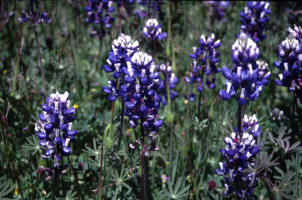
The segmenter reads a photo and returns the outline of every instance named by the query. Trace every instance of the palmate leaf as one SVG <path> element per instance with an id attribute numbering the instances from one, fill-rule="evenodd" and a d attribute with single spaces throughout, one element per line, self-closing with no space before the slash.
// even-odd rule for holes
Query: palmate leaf
<path id="1" fill-rule="evenodd" d="M 260 152 L 256 158 L 255 165 L 255 169 L 257 174 L 259 174 L 264 170 L 271 172 L 271 167 L 278 165 L 277 160 L 280 158 L 278 157 L 273 160 L 273 155 L 275 154 L 269 154 L 265 152 Z"/>
<path id="2" fill-rule="evenodd" d="M 77 193 L 72 191 L 73 190 L 68 190 L 70 191 L 67 191 L 66 195 L 65 200 L 75 200 L 78 198 L 76 197 Z"/>
<path id="3" fill-rule="evenodd" d="M 281 175 L 278 176 L 274 176 L 274 177 L 277 181 L 277 185 L 274 189 L 277 199 L 284 199 L 282 198 L 289 199 L 293 199 L 295 198 L 291 195 L 291 191 L 295 190 L 294 189 L 294 185 L 295 181 L 293 179 L 296 173 L 289 171 L 285 173 L 279 168 L 277 167 L 275 167 L 276 171 Z"/>
<path id="4" fill-rule="evenodd" d="M 33 155 L 37 153 L 40 153 L 42 151 L 40 143 L 39 144 L 39 139 L 34 135 L 26 138 L 27 143 L 23 145 L 22 144 L 22 149 L 26 152 L 32 153 L 30 154 Z"/>
<path id="5" fill-rule="evenodd" d="M 128 185 L 127 181 L 133 178 L 136 174 L 129 174 L 129 169 L 124 167 L 126 166 L 123 164 L 122 163 L 121 169 L 116 170 L 112 170 L 110 174 L 111 176 L 110 180 L 110 184 L 104 186 L 103 189 L 108 191 L 108 190 L 112 192 L 109 194 L 109 198 L 114 200 L 115 199 L 132 199 L 131 194 L 132 196 L 132 187 L 129 185 Z"/>
<path id="6" fill-rule="evenodd" d="M 272 134 L 273 133 L 269 133 L 269 139 L 275 144 L 276 144 L 283 149 L 285 153 L 288 153 L 297 151 L 301 151 L 302 149 L 301 145 L 300 147 L 300 142 L 298 141 L 291 145 L 290 142 L 291 137 L 289 136 L 285 136 L 285 132 L 281 130 L 276 139 Z"/>
<path id="7" fill-rule="evenodd" d="M 10 187 L 11 183 L 11 181 L 9 180 L 3 182 L 2 183 L 0 179 L 0 199 L 3 200 L 10 200 L 10 198 L 6 197 L 9 193 L 13 191 L 13 190 L 16 186 L 16 184 L 14 184 L 14 185 Z"/>
<path id="8" fill-rule="evenodd" d="M 175 199 L 185 199 L 188 195 L 190 185 L 185 186 L 185 181 L 186 183 L 184 176 L 180 176 L 176 181 L 176 175 L 178 163 L 178 156 L 177 154 L 174 166 L 172 171 L 172 175 L 170 181 L 169 179 L 167 183 L 168 185 L 168 189 L 164 188 L 164 195 L 166 198 Z"/>

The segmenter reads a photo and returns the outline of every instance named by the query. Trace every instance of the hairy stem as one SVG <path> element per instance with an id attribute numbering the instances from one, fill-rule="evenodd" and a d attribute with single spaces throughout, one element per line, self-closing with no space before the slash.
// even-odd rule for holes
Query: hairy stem
<path id="1" fill-rule="evenodd" d="M 103 159 L 104 155 L 103 152 L 104 136 L 105 131 L 104 127 L 105 125 L 105 121 L 103 121 L 103 127 L 102 138 L 101 147 L 100 162 L 100 174 L 98 186 L 98 196 L 99 198 L 97 199 L 101 200 L 102 198 L 102 193 L 103 185 L 102 181 L 103 171 Z"/>
<path id="2" fill-rule="evenodd" d="M 155 63 L 156 51 L 156 41 L 154 40 L 152 40 L 153 49 L 152 54 L 153 60 Z"/>
<path id="3" fill-rule="evenodd" d="M 17 62 L 15 67 L 15 71 L 14 78 L 13 82 L 12 95 L 14 95 L 16 89 L 17 81 L 17 75 L 18 77 L 20 63 L 22 51 L 22 46 L 23 30 L 23 23 L 21 23 L 20 27 L 21 25 L 20 37 L 19 48 Z"/>
<path id="4" fill-rule="evenodd" d="M 237 119 L 238 129 L 238 133 L 241 139 L 242 135 L 242 105 L 238 104 Z"/>
<path id="5" fill-rule="evenodd" d="M 142 124 L 141 125 L 141 146 L 142 148 L 140 156 L 141 158 L 141 168 L 142 172 L 141 185 L 141 199 L 143 200 L 147 200 L 147 194 L 146 177 L 146 162 L 145 151 L 144 134 L 144 130 Z"/>
<path id="6" fill-rule="evenodd" d="M 111 114 L 110 123 L 109 137 L 112 137 L 113 123 L 114 114 L 115 110 L 115 102 L 112 102 Z"/>
<path id="7" fill-rule="evenodd" d="M 170 178 L 172 175 L 172 168 L 173 152 L 173 121 L 171 122 L 170 133 L 169 148 L 169 153 L 170 169 Z"/>
<path id="8" fill-rule="evenodd" d="M 57 182 L 56 184 L 57 180 L 57 173 L 55 170 L 55 174 L 54 177 L 52 181 L 52 187 L 51 200 L 55 200 L 56 199 L 55 196 L 56 188 Z"/>
<path id="9" fill-rule="evenodd" d="M 68 159 L 72 169 L 73 174 L 75 178 L 75 185 L 77 192 L 77 198 L 80 199 L 81 199 L 81 196 L 79 184 L 77 172 L 73 165 L 71 160 L 69 156 L 68 155 Z"/>
<path id="10" fill-rule="evenodd" d="M 32 29 L 34 29 L 34 33 L 36 41 L 37 52 L 39 61 L 41 74 L 42 78 L 42 87 L 45 88 L 45 80 L 44 67 L 42 61 L 42 59 L 40 51 L 40 45 L 37 31 L 35 27 Z"/>
<path id="11" fill-rule="evenodd" d="M 121 116 L 121 120 L 120 124 L 121 123 L 120 127 L 120 131 L 118 140 L 118 144 L 117 148 L 119 147 L 122 139 L 122 137 L 124 133 L 124 120 L 125 106 L 123 101 L 122 99 L 122 103 Z"/>
<path id="12" fill-rule="evenodd" d="M 275 199 L 274 196 L 272 189 L 272 185 L 273 185 L 271 181 L 267 176 L 263 175 L 261 175 L 260 178 L 264 183 L 266 189 L 268 193 L 269 197 L 270 200 L 274 200 Z"/>

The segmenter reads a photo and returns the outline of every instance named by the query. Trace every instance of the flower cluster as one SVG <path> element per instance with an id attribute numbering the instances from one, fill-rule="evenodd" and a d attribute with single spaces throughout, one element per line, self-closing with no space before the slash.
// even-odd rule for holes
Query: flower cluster
<path id="1" fill-rule="evenodd" d="M 125 114 L 130 120 L 130 125 L 134 128 L 138 125 L 140 125 L 142 133 L 141 139 L 147 137 L 151 140 L 151 144 L 148 149 L 147 146 L 143 146 L 144 151 L 145 155 L 148 155 L 148 151 L 153 151 L 158 149 L 155 145 L 154 133 L 158 131 L 162 125 L 163 121 L 158 119 L 158 110 L 160 106 L 160 103 L 156 97 L 159 86 L 159 81 L 160 73 L 155 71 L 155 66 L 153 60 L 151 56 L 144 52 L 139 51 L 134 54 L 131 59 L 132 67 L 133 67 L 134 87 L 132 91 L 128 93 L 128 101 L 125 102 L 126 109 Z M 139 141 L 136 141 L 135 144 L 131 144 L 130 147 L 133 148 L 138 145 Z"/>
<path id="2" fill-rule="evenodd" d="M 258 41 L 263 40 L 264 40 L 266 36 L 264 33 L 266 24 L 270 17 L 269 16 L 271 12 L 270 7 L 269 9 L 270 4 L 269 2 L 261 1 L 256 2 L 258 1 L 251 2 L 249 1 L 244 9 L 244 10 L 245 11 L 240 13 L 241 17 L 241 30 L 242 30 L 251 37 L 252 40 L 257 43 Z"/>
<path id="3" fill-rule="evenodd" d="M 177 82 L 178 84 L 178 79 L 174 73 L 172 72 L 172 68 L 166 64 L 160 64 L 162 65 L 158 66 L 158 70 L 160 71 L 163 76 L 164 80 L 160 80 L 159 93 L 159 97 L 162 104 L 164 107 L 167 103 L 167 92 L 169 92 L 170 98 L 171 99 L 173 99 L 177 97 L 178 95 L 176 91 L 173 90 L 175 89 Z M 169 89 L 169 91 L 167 91 L 167 86 Z"/>
<path id="4" fill-rule="evenodd" d="M 166 32 L 162 32 L 161 27 L 161 26 L 157 20 L 153 18 L 147 20 L 143 29 L 143 35 L 147 38 L 148 38 L 152 40 L 162 40 L 166 38 L 167 37 L 167 33 Z"/>
<path id="5" fill-rule="evenodd" d="M 202 93 L 203 87 L 203 81 L 204 73 L 206 76 L 206 85 L 211 89 L 215 88 L 216 87 L 215 82 L 215 74 L 220 72 L 220 70 L 217 66 L 219 61 L 218 55 L 219 57 L 219 52 L 216 50 L 220 47 L 221 43 L 219 39 L 215 41 L 215 36 L 216 35 L 212 34 L 206 39 L 204 35 L 201 35 L 199 43 L 199 47 L 193 47 L 193 51 L 194 51 L 190 56 L 193 60 L 192 64 L 193 66 L 192 72 L 190 72 L 190 77 L 185 77 L 185 81 L 190 84 L 197 84 L 197 90 Z M 192 97 L 195 94 L 191 94 Z"/>
<path id="6" fill-rule="evenodd" d="M 229 1 L 207 1 L 206 3 L 214 9 L 214 16 L 219 20 L 223 20 L 225 16 L 225 12 L 230 3 Z"/>
<path id="7" fill-rule="evenodd" d="M 34 12 L 29 11 L 31 12 L 22 11 L 21 15 L 18 20 L 23 23 L 27 23 L 27 22 L 34 26 L 40 24 L 44 23 L 47 24 L 51 23 L 52 20 L 51 19 L 46 12 L 41 12 L 43 13 L 38 12 L 32 13 Z"/>
<path id="8" fill-rule="evenodd" d="M 294 29 L 289 28 L 288 30 L 289 34 L 287 38 L 280 44 L 278 51 L 279 61 L 274 62 L 274 64 L 282 73 L 279 74 L 279 80 L 275 80 L 276 84 L 280 85 L 288 88 L 288 90 L 293 92 L 301 101 L 302 97 L 302 28 L 295 25 Z"/>
<path id="9" fill-rule="evenodd" d="M 221 89 L 219 93 L 220 97 L 224 100 L 229 100 L 233 97 L 237 98 L 240 105 L 244 105 L 247 104 L 249 100 L 253 101 L 257 99 L 266 84 L 267 84 L 271 74 L 268 70 L 268 65 L 263 61 L 257 60 L 260 54 L 259 47 L 258 49 L 257 44 L 244 33 L 241 33 L 232 46 L 232 58 L 234 65 L 233 69 L 231 70 L 226 67 L 222 67 L 222 73 L 226 79 L 225 83 L 226 87 L 226 90 Z M 238 95 L 235 93 L 240 90 Z"/>
<path id="10" fill-rule="evenodd" d="M 58 93 L 51 94 L 49 98 L 46 99 L 46 104 L 43 104 L 42 107 L 43 113 L 39 114 L 39 119 L 35 125 L 35 131 L 37 136 L 40 140 L 40 144 L 45 150 L 41 158 L 49 159 L 53 159 L 54 164 L 53 167 L 58 170 L 61 166 L 60 163 L 62 156 L 70 155 L 72 151 L 69 145 L 70 141 L 73 140 L 78 131 L 72 129 L 72 122 L 75 118 L 75 109 L 72 107 L 70 107 L 70 100 L 68 99 L 69 93 L 60 94 Z"/>
<path id="11" fill-rule="evenodd" d="M 160 9 L 160 4 L 165 2 L 161 1 L 162 0 L 136 0 L 136 4 L 137 3 L 145 7 L 147 7 L 146 10 L 149 10 L 150 13 L 150 10 L 158 11 L 159 13 Z"/>
<path id="12" fill-rule="evenodd" d="M 85 8 L 86 13 L 87 11 L 87 16 L 85 20 L 87 24 L 88 23 L 99 24 L 105 25 L 105 28 L 109 29 L 111 28 L 114 21 L 114 18 L 111 16 L 114 11 L 113 2 L 110 0 L 88 0 L 87 6 Z M 98 31 L 98 29 L 92 29 L 91 34 L 92 37 L 96 36 L 100 34 L 103 34 L 103 30 L 100 30 L 101 32 Z"/>
<path id="13" fill-rule="evenodd" d="M 133 85 L 134 78 L 133 77 L 133 71 L 131 62 L 131 58 L 134 53 L 138 51 L 139 44 L 137 41 L 133 41 L 130 36 L 124 34 L 120 34 L 118 38 L 113 41 L 112 47 L 113 51 L 109 53 L 109 57 L 107 60 L 107 65 L 104 65 L 104 70 L 109 73 L 113 73 L 114 80 L 107 81 L 109 86 L 103 87 L 103 91 L 109 95 L 108 97 L 110 101 L 115 101 L 118 96 L 122 96 L 126 99 L 126 93 L 128 92 L 127 88 L 129 88 L 131 84 Z M 119 85 L 116 84 L 119 82 Z"/>
<path id="14" fill-rule="evenodd" d="M 247 170 L 250 167 L 254 167 L 254 160 L 259 151 L 259 145 L 256 143 L 261 133 L 261 128 L 255 115 L 248 117 L 246 114 L 243 119 L 242 135 L 240 136 L 235 132 L 231 133 L 230 137 L 226 137 L 224 141 L 226 144 L 225 148 L 220 150 L 221 154 L 225 157 L 225 161 L 219 163 L 220 169 L 216 169 L 216 173 L 224 178 L 221 182 L 225 189 L 224 195 L 230 195 L 235 192 L 237 196 L 241 199 L 255 199 L 258 197 L 253 194 L 254 190 L 258 183 L 258 179 L 255 173 Z"/>

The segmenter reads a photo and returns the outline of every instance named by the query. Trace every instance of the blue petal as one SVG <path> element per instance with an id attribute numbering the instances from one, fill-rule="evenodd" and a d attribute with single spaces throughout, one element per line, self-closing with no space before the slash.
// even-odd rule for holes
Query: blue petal
<path id="1" fill-rule="evenodd" d="M 222 69 L 222 73 L 226 79 L 232 80 L 230 79 L 232 79 L 232 75 L 230 71 L 227 67 L 224 66 Z"/>
<path id="2" fill-rule="evenodd" d="M 219 96 L 224 100 L 230 100 L 231 98 L 231 97 L 225 90 L 221 89 L 219 92 Z"/>

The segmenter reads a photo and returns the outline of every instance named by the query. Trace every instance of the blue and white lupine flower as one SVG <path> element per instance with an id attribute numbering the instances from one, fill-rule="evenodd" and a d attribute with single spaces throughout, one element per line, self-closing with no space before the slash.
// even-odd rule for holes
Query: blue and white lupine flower
<path id="1" fill-rule="evenodd" d="M 70 155 L 72 151 L 69 144 L 74 138 L 78 131 L 72 129 L 72 122 L 75 118 L 75 109 L 72 107 L 70 107 L 69 93 L 60 94 L 57 92 L 50 95 L 50 97 L 46 99 L 46 104 L 43 104 L 42 107 L 43 113 L 39 114 L 39 119 L 35 125 L 35 131 L 37 135 L 40 140 L 40 145 L 43 147 L 44 151 L 42 158 L 47 159 L 52 159 L 54 164 L 53 166 L 55 169 L 59 169 L 61 165 L 60 164 L 61 159 L 63 156 Z"/>
<path id="2" fill-rule="evenodd" d="M 157 20 L 157 19 L 152 18 L 147 20 L 143 29 L 143 35 L 147 38 L 148 38 L 152 40 L 162 40 L 166 38 L 167 37 L 167 33 L 166 32 L 162 32 L 161 26 Z"/>
<path id="3" fill-rule="evenodd" d="M 148 11 L 152 13 L 156 12 L 160 12 L 160 4 L 165 3 L 164 1 L 158 0 L 136 0 L 136 4 L 137 3 L 143 6 L 144 7 L 145 7 L 144 11 L 142 12 Z"/>
<path id="4" fill-rule="evenodd" d="M 302 37 L 302 27 L 300 26 L 294 25 L 294 26 L 293 30 L 290 26 L 288 29 L 288 33 L 293 35 L 298 41 L 299 39 L 300 44 L 301 43 Z"/>
<path id="5" fill-rule="evenodd" d="M 131 58 L 134 53 L 138 51 L 139 44 L 137 41 L 133 41 L 130 36 L 124 34 L 120 34 L 118 38 L 113 41 L 112 48 L 112 52 L 109 52 L 109 56 L 107 60 L 107 64 L 103 67 L 105 71 L 109 73 L 113 73 L 114 80 L 108 81 L 108 86 L 103 87 L 103 91 L 108 94 L 109 101 L 114 101 L 120 96 L 125 97 L 131 84 L 133 85 L 135 80 L 134 75 L 134 70 L 131 62 Z M 117 84 L 119 79 L 119 86 Z"/>
<path id="6" fill-rule="evenodd" d="M 26 12 L 28 11 L 22 11 L 21 15 L 18 19 L 20 22 L 25 23 L 30 23 L 31 26 L 35 26 L 43 23 L 48 24 L 52 21 L 48 14 L 49 13 L 43 12 L 35 12 L 33 13 L 32 11 Z"/>
<path id="7" fill-rule="evenodd" d="M 279 61 L 274 62 L 274 64 L 281 72 L 279 75 L 279 80 L 275 80 L 276 84 L 282 86 L 287 87 L 289 91 L 293 92 L 300 99 L 302 99 L 302 38 L 302 28 L 295 25 L 294 29 L 289 28 L 288 30 L 289 34 L 287 38 L 279 45 L 278 53 L 279 57 Z"/>
<path id="8" fill-rule="evenodd" d="M 249 1 L 248 0 L 247 5 L 244 9 L 244 10 L 245 11 L 240 13 L 241 17 L 241 30 L 250 36 L 252 40 L 257 43 L 258 41 L 266 39 L 266 35 L 264 34 L 266 25 L 270 17 L 271 10 L 269 6 L 270 6 L 270 3 L 265 1 Z"/>
<path id="9" fill-rule="evenodd" d="M 215 17 L 219 20 L 225 20 L 225 12 L 230 3 L 229 1 L 206 1 L 207 4 L 211 6 L 214 10 L 214 14 L 213 12 L 214 17 Z"/>
<path id="10" fill-rule="evenodd" d="M 258 60 L 259 54 L 260 56 L 260 51 L 255 42 L 244 33 L 241 33 L 234 43 L 232 47 L 232 58 L 234 65 L 232 70 L 226 67 L 222 67 L 222 73 L 226 79 L 225 84 L 226 86 L 226 90 L 220 90 L 219 95 L 224 100 L 229 100 L 232 98 L 238 99 L 238 103 L 241 105 L 247 104 L 249 100 L 253 101 L 257 99 L 266 84 L 272 73 L 268 71 L 268 65 L 264 61 Z"/>
<path id="11" fill-rule="evenodd" d="M 162 64 L 158 66 L 158 71 L 161 72 L 162 76 L 163 76 L 163 80 L 160 80 L 159 93 L 159 97 L 162 104 L 164 107 L 167 103 L 167 91 L 166 87 L 170 88 L 169 89 L 170 100 L 171 99 L 173 99 L 177 97 L 178 95 L 176 91 L 174 90 L 178 82 L 178 78 L 176 77 L 175 73 L 173 73 L 171 66 L 170 66 L 167 64 Z"/>
<path id="12" fill-rule="evenodd" d="M 147 137 L 151 140 L 151 144 L 149 148 L 146 146 L 142 147 L 146 155 L 148 154 L 148 151 L 152 151 L 157 149 L 155 142 L 154 135 L 161 127 L 163 122 L 158 117 L 158 110 L 160 106 L 160 103 L 156 97 L 159 86 L 159 80 L 160 74 L 157 72 L 151 56 L 144 52 L 139 51 L 134 54 L 131 59 L 131 62 L 133 65 L 135 80 L 135 86 L 132 91 L 128 93 L 128 101 L 124 103 L 126 109 L 125 114 L 130 120 L 130 125 L 134 128 L 138 125 L 140 125 L 141 131 L 145 134 L 140 137 L 143 138 Z M 131 148 L 135 148 L 139 143 L 138 141 L 135 143 L 130 145 Z"/>
<path id="13" fill-rule="evenodd" d="M 258 144 L 259 137 L 261 133 L 261 128 L 256 117 L 256 115 L 250 116 L 245 115 L 243 119 L 243 132 L 241 136 L 236 132 L 232 132 L 230 136 L 225 138 L 224 141 L 226 145 L 225 148 L 220 150 L 221 153 L 224 157 L 225 161 L 219 163 L 220 169 L 216 169 L 217 174 L 224 177 L 221 182 L 225 189 L 224 194 L 228 196 L 235 193 L 241 199 L 255 199 L 258 197 L 253 194 L 255 188 L 258 184 L 258 179 L 253 171 L 247 169 L 254 167 L 254 160 L 256 156 L 259 152 L 260 148 Z"/>
<path id="14" fill-rule="evenodd" d="M 85 10 L 87 12 L 86 23 L 93 24 L 98 24 L 97 28 L 94 27 L 90 33 L 92 37 L 98 36 L 99 34 L 103 34 L 104 30 L 98 30 L 99 26 L 99 24 L 104 25 L 106 29 L 110 29 L 112 26 L 114 21 L 114 17 L 112 17 L 112 13 L 114 12 L 113 1 L 109 0 L 88 0 Z"/>
<path id="15" fill-rule="evenodd" d="M 193 59 L 192 64 L 193 69 L 192 70 L 189 77 L 185 77 L 185 81 L 190 84 L 197 84 L 197 91 L 201 93 L 203 89 L 204 85 L 203 81 L 204 77 L 205 74 L 206 78 L 205 82 L 208 88 L 213 89 L 216 87 L 215 80 L 215 75 L 220 72 L 220 69 L 217 67 L 219 62 L 219 52 L 216 50 L 220 47 L 221 43 L 219 39 L 215 41 L 215 36 L 216 35 L 212 34 L 206 39 L 205 35 L 201 35 L 199 43 L 199 47 L 193 47 L 193 53 L 189 55 Z M 195 93 L 191 93 L 191 95 L 189 96 L 191 96 Z"/>

